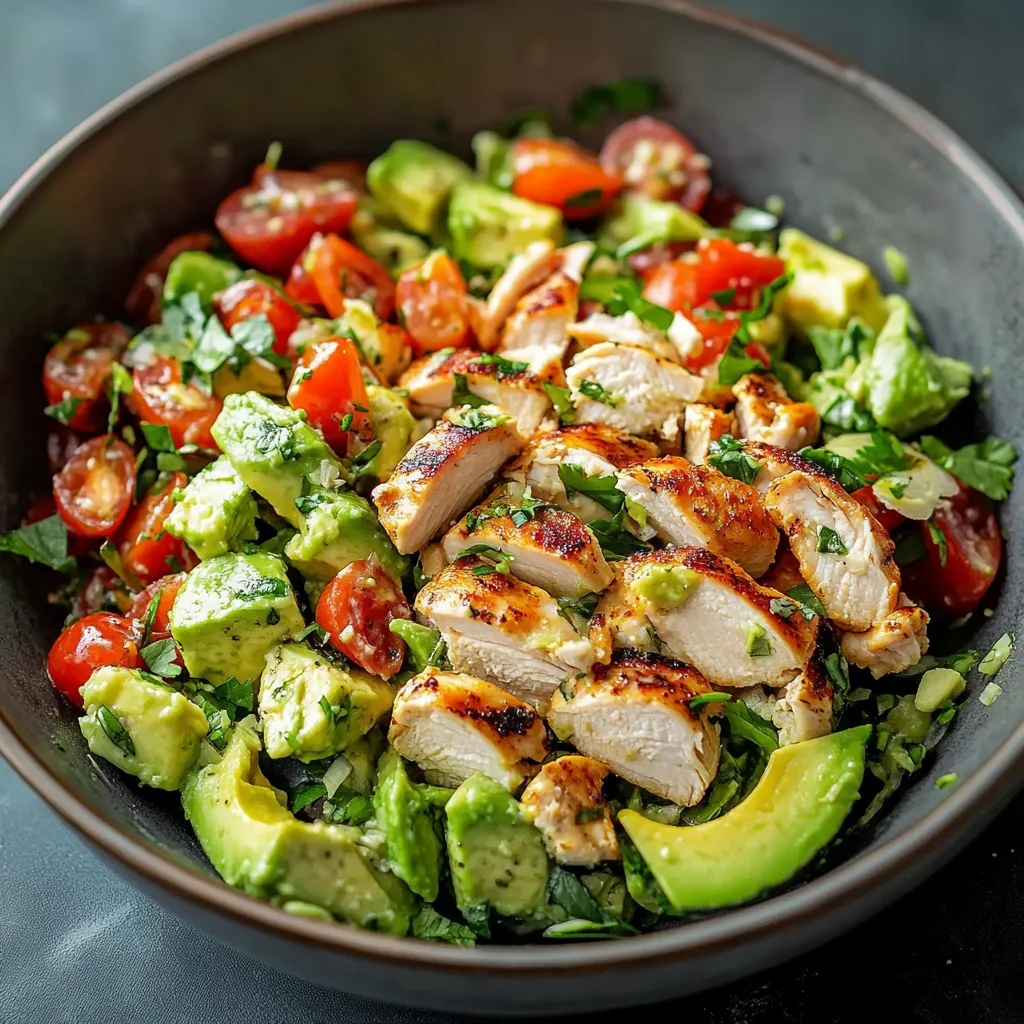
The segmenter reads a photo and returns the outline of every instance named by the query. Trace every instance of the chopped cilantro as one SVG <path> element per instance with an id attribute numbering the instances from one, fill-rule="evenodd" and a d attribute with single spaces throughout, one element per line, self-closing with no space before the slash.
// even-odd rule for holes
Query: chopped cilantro
<path id="1" fill-rule="evenodd" d="M 0 551 L 25 557 L 34 563 L 41 564 L 66 574 L 74 573 L 76 565 L 75 559 L 68 554 L 68 533 L 66 525 L 59 515 L 55 514 L 47 518 L 0 535 Z"/>
<path id="2" fill-rule="evenodd" d="M 996 437 L 989 437 L 984 441 L 966 446 L 958 450 L 951 449 L 936 437 L 925 435 L 919 442 L 926 455 L 965 484 L 981 492 L 994 501 L 1005 500 L 1009 495 L 1014 477 L 1013 465 L 1018 460 L 1018 453 L 1013 445 Z"/>
<path id="3" fill-rule="evenodd" d="M 301 784 L 291 793 L 290 808 L 293 814 L 297 814 L 314 802 L 322 797 L 326 796 L 326 787 L 322 781 L 309 781 Z"/>
<path id="4" fill-rule="evenodd" d="M 731 733 L 756 744 L 768 753 L 778 748 L 778 739 L 776 730 L 767 722 L 751 711 L 742 700 L 735 699 L 723 704 L 723 710 Z"/>
<path id="5" fill-rule="evenodd" d="M 611 474 L 596 476 L 585 476 L 580 466 L 572 463 L 561 463 L 558 468 L 558 475 L 569 498 L 575 493 L 583 494 L 610 512 L 615 513 L 622 509 L 624 502 L 624 495 L 617 488 L 617 477 Z"/>
<path id="6" fill-rule="evenodd" d="M 807 583 L 803 582 L 786 591 L 787 596 L 800 604 L 804 617 L 810 619 L 817 615 L 825 616 L 824 609 L 819 599 Z"/>
<path id="7" fill-rule="evenodd" d="M 45 407 L 44 413 L 64 425 L 68 426 L 79 407 L 84 402 L 84 398 L 74 397 L 68 397 L 57 403 Z"/>
<path id="8" fill-rule="evenodd" d="M 467 947 L 474 947 L 476 940 L 474 931 L 467 926 L 451 920 L 441 915 L 429 905 L 424 904 L 412 919 L 411 926 L 412 935 L 420 940 L 429 941 L 439 941 Z"/>
<path id="9" fill-rule="evenodd" d="M 379 439 L 375 439 L 348 460 L 350 470 L 354 473 L 358 473 L 367 468 L 381 450 L 383 442 Z"/>
<path id="10" fill-rule="evenodd" d="M 625 527 L 625 521 L 627 510 L 624 503 L 612 518 L 592 520 L 587 525 L 598 541 L 607 560 L 614 560 L 626 557 L 633 553 L 651 551 L 651 545 L 641 540 Z"/>
<path id="11" fill-rule="evenodd" d="M 120 362 L 114 361 L 111 366 L 110 403 L 110 409 L 107 428 L 109 432 L 113 432 L 118 419 L 120 407 L 120 399 L 122 395 L 131 395 L 134 389 L 132 375 Z"/>
<path id="12" fill-rule="evenodd" d="M 837 532 L 833 529 L 825 525 L 821 525 L 818 530 L 817 549 L 818 553 L 833 553 L 841 555 L 848 555 L 848 550 Z"/>
<path id="13" fill-rule="evenodd" d="M 610 391 L 597 381 L 585 379 L 580 381 L 578 388 L 579 392 L 589 399 L 613 407 L 620 405 L 624 401 L 623 397 Z"/>
<path id="14" fill-rule="evenodd" d="M 555 410 L 558 414 L 562 425 L 568 425 L 573 423 L 575 419 L 575 410 L 570 399 L 570 390 L 546 381 L 541 383 L 543 389 L 552 403 Z"/>
<path id="15" fill-rule="evenodd" d="M 600 595 L 596 593 L 590 593 L 583 596 L 575 601 L 567 596 L 561 596 L 557 598 L 557 605 L 559 613 L 565 619 L 578 631 L 584 630 L 595 612 Z"/>
<path id="16" fill-rule="evenodd" d="M 510 574 L 510 564 L 512 560 L 512 556 L 491 546 L 483 544 L 476 544 L 468 547 L 459 552 L 455 558 L 459 559 L 469 555 L 477 555 L 481 561 L 471 569 L 474 576 L 486 576 L 496 572 L 506 575 Z"/>
<path id="17" fill-rule="evenodd" d="M 928 519 L 925 523 L 929 538 L 938 551 L 939 555 L 940 565 L 944 567 L 946 565 L 948 554 L 948 544 L 945 532 L 935 523 L 934 516 Z"/>
<path id="18" fill-rule="evenodd" d="M 893 555 L 894 560 L 899 567 L 923 560 L 927 554 L 922 534 L 916 529 L 899 539 L 896 543 Z"/>
<path id="19" fill-rule="evenodd" d="M 578 124 L 593 124 L 610 114 L 649 110 L 661 105 L 663 98 L 662 88 L 656 80 L 639 78 L 622 78 L 588 88 L 573 100 L 570 109 L 571 119 Z"/>
<path id="20" fill-rule="evenodd" d="M 147 445 L 153 451 L 171 453 L 177 451 L 170 430 L 166 425 L 160 424 L 141 423 L 140 426 Z"/>
<path id="21" fill-rule="evenodd" d="M 175 678 L 181 675 L 182 668 L 177 662 L 177 644 L 172 638 L 166 638 L 149 644 L 141 649 L 140 653 L 148 668 L 155 674 L 167 678 Z"/>
<path id="22" fill-rule="evenodd" d="M 108 739 L 124 753 L 129 756 L 135 756 L 136 752 L 132 739 L 128 731 L 114 713 L 105 705 L 100 704 L 97 710 L 97 718 L 100 725 Z"/>
<path id="23" fill-rule="evenodd" d="M 479 365 L 496 367 L 496 375 L 499 380 L 507 376 L 511 376 L 526 371 L 530 365 L 526 362 L 508 359 L 498 354 L 492 353 L 485 353 L 476 360 Z"/>
<path id="24" fill-rule="evenodd" d="M 605 304 L 610 314 L 616 317 L 630 311 L 641 320 L 653 326 L 660 331 L 665 332 L 672 326 L 675 315 L 672 311 L 650 302 L 643 297 L 640 284 L 636 280 L 625 278 L 615 280 L 613 295 Z"/>
<path id="25" fill-rule="evenodd" d="M 770 611 L 782 618 L 787 620 L 796 612 L 804 610 L 800 604 L 788 598 L 772 598 L 769 603 Z"/>
<path id="26" fill-rule="evenodd" d="M 453 374 L 454 384 L 451 406 L 467 406 L 475 408 L 491 404 L 489 400 L 470 392 L 466 374 L 457 372 Z"/>
<path id="27" fill-rule="evenodd" d="M 714 291 L 710 293 L 712 299 L 721 307 L 725 307 L 734 301 L 736 294 L 736 287 Z"/>
<path id="28" fill-rule="evenodd" d="M 752 484 L 762 466 L 754 457 L 746 453 L 743 443 L 728 434 L 711 442 L 706 462 L 725 475 L 748 484 Z"/>
<path id="29" fill-rule="evenodd" d="M 745 648 L 747 654 L 752 657 L 763 657 L 770 656 L 773 652 L 766 630 L 761 624 L 754 623 L 749 626 L 746 639 Z"/>

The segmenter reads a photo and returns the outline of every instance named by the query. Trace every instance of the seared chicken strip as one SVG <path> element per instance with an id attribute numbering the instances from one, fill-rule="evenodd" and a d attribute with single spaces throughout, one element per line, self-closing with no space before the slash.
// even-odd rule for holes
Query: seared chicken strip
<path id="1" fill-rule="evenodd" d="M 614 576 L 594 535 L 576 515 L 554 505 L 532 504 L 532 495 L 524 501 L 522 488 L 515 484 L 509 484 L 464 517 L 444 538 L 443 544 L 447 560 L 454 561 L 461 552 L 474 545 L 482 544 L 507 553 L 512 558 L 510 570 L 513 575 L 554 595 L 576 599 L 588 593 L 601 591 L 610 584 Z"/>
<path id="2" fill-rule="evenodd" d="M 701 380 L 678 364 L 662 357 L 648 349 L 633 345 L 602 343 L 577 353 L 565 374 L 578 421 L 602 423 L 635 434 L 648 434 L 671 428 L 677 421 L 684 405 L 699 398 L 702 387 Z"/>
<path id="3" fill-rule="evenodd" d="M 778 730 L 780 745 L 784 746 L 825 735 L 832 731 L 833 698 L 834 693 L 832 684 L 819 659 L 815 657 L 810 660 L 804 670 L 777 693 L 777 698 L 772 715 L 772 722 Z"/>
<path id="4" fill-rule="evenodd" d="M 795 450 L 815 443 L 820 433 L 820 416 L 812 404 L 792 401 L 776 378 L 767 373 L 753 373 L 743 376 L 733 387 L 733 393 L 737 400 L 735 411 L 739 427 L 740 436 Z"/>
<path id="5" fill-rule="evenodd" d="M 712 689 L 700 673 L 686 664 L 657 655 L 619 649 L 608 666 L 595 666 L 590 677 L 572 681 L 554 695 L 547 719 L 558 736 L 573 743 L 585 755 L 596 758 L 621 777 L 679 805 L 689 806 L 700 801 L 717 770 L 720 746 L 717 726 L 710 720 L 708 707 L 690 709 L 689 700 Z"/>
<path id="6" fill-rule="evenodd" d="M 805 619 L 797 604 L 778 592 L 759 585 L 734 562 L 700 548 L 692 547 L 634 555 L 615 564 L 616 582 L 602 598 L 589 625 L 589 637 L 600 661 L 607 662 L 613 648 L 624 646 L 651 626 L 650 643 L 665 653 L 689 663 L 715 684 L 724 686 L 781 685 L 800 672 L 814 650 L 818 622 Z"/>
<path id="7" fill-rule="evenodd" d="M 447 644 L 449 658 L 455 669 L 490 679 L 544 712 L 552 693 L 564 679 L 590 667 L 595 654 L 587 638 L 580 636 L 560 613 L 555 599 L 544 591 L 496 569 L 492 560 L 470 554 L 449 565 L 422 588 L 415 602 L 416 611 L 440 631 Z"/>
<path id="8" fill-rule="evenodd" d="M 790 546 L 800 565 L 801 573 L 821 602 L 827 615 L 844 631 L 862 632 L 886 618 L 896 607 L 900 586 L 900 573 L 892 557 L 894 546 L 888 535 L 866 508 L 848 495 L 838 483 L 823 474 L 813 475 L 797 471 L 777 479 L 769 488 L 764 497 L 765 505 L 776 524 L 788 538 Z"/>
<path id="9" fill-rule="evenodd" d="M 495 406 L 484 406 L 476 409 L 465 407 L 449 410 L 428 433 L 414 444 L 400 461 L 388 481 L 377 486 L 371 493 L 382 525 L 400 552 L 411 553 L 421 548 L 476 501 L 505 461 L 520 450 L 525 442 L 512 418 Z"/>
<path id="10" fill-rule="evenodd" d="M 418 764 L 432 784 L 456 787 L 476 772 L 481 772 L 512 792 L 531 776 L 547 755 L 547 739 L 543 721 L 533 708 L 486 680 L 430 668 L 409 679 L 396 694 L 388 740 L 402 756 Z"/>
<path id="11" fill-rule="evenodd" d="M 775 480 L 797 471 L 802 472 L 810 476 L 830 479 L 828 475 L 815 463 L 796 452 L 775 445 L 757 441 L 743 440 L 743 452 L 757 462 L 759 468 L 752 484 L 763 495 Z"/>
<path id="12" fill-rule="evenodd" d="M 602 785 L 609 768 L 592 758 L 576 755 L 568 755 L 546 763 L 526 787 L 520 799 L 523 813 L 542 833 L 548 851 L 557 863 L 578 866 L 594 866 L 600 862 L 620 859 L 621 853 L 608 807 L 602 793 Z"/>
<path id="13" fill-rule="evenodd" d="M 869 670 L 876 680 L 887 674 L 902 672 L 919 662 L 928 649 L 929 644 L 926 631 L 929 620 L 927 612 L 900 595 L 900 606 L 867 630 L 859 633 L 846 632 L 841 635 L 842 652 L 850 663 Z"/>
<path id="14" fill-rule="evenodd" d="M 605 313 L 593 313 L 584 320 L 569 325 L 567 329 L 569 335 L 582 349 L 602 343 L 627 344 L 651 350 L 662 357 L 678 363 L 678 353 L 674 345 L 660 332 L 644 323 L 631 311 L 615 317 Z"/>
<path id="15" fill-rule="evenodd" d="M 548 240 L 540 240 L 531 243 L 521 252 L 513 257 L 503 274 L 493 286 L 474 328 L 480 346 L 486 351 L 492 351 L 497 343 L 500 330 L 523 295 L 550 275 L 553 264 L 554 244 Z"/>
<path id="16" fill-rule="evenodd" d="M 646 510 L 648 522 L 665 542 L 678 546 L 699 546 L 732 559 L 754 577 L 762 575 L 772 563 L 778 543 L 778 532 L 764 508 L 760 496 L 752 487 L 706 466 L 695 466 L 681 457 L 665 457 L 633 466 L 618 472 L 619 490 Z"/>
<path id="17" fill-rule="evenodd" d="M 562 365 L 569 343 L 567 327 L 576 320 L 579 302 L 579 282 L 560 269 L 521 298 L 503 327 L 499 348 L 500 354 L 509 359 L 525 362 L 532 373 L 542 379 L 560 383 L 562 378 Z"/>
<path id="18" fill-rule="evenodd" d="M 687 460 L 695 465 L 703 465 L 706 461 L 711 443 L 726 435 L 734 435 L 737 429 L 735 418 L 732 413 L 721 410 L 709 405 L 695 403 L 687 406 L 684 415 L 684 453 Z"/>

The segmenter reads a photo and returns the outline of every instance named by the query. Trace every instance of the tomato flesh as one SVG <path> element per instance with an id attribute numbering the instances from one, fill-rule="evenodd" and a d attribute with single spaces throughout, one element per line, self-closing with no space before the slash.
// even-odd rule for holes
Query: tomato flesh
<path id="1" fill-rule="evenodd" d="M 346 452 L 350 433 L 365 434 L 370 425 L 367 389 L 363 379 L 358 351 L 350 339 L 330 338 L 309 344 L 300 356 L 287 396 L 292 407 L 306 412 L 310 423 L 322 432 L 327 443 L 342 455 Z M 351 422 L 346 424 L 342 421 L 351 412 Z"/>
<path id="2" fill-rule="evenodd" d="M 855 499 L 872 513 L 874 517 L 887 532 L 891 533 L 906 521 L 904 516 L 897 511 L 887 507 L 878 499 L 871 486 L 867 485 L 851 492 L 850 496 Z"/>
<path id="3" fill-rule="evenodd" d="M 228 331 L 237 324 L 257 315 L 265 315 L 275 333 L 274 353 L 286 355 L 288 339 L 301 320 L 301 315 L 292 304 L 267 283 L 253 279 L 242 279 L 223 291 L 217 298 L 217 306 L 221 321 Z"/>
<path id="4" fill-rule="evenodd" d="M 418 354 L 447 347 L 461 347 L 469 343 L 470 327 L 468 309 L 466 303 L 467 287 L 460 269 L 455 261 L 444 252 L 434 252 L 421 264 L 402 273 L 397 283 L 396 300 L 399 316 L 413 342 Z"/>
<path id="5" fill-rule="evenodd" d="M 186 234 L 174 239 L 144 265 L 125 301 L 125 308 L 132 322 L 142 327 L 160 322 L 162 315 L 162 301 L 163 289 L 168 269 L 172 261 L 184 251 L 209 251 L 214 243 L 214 236 L 209 232 L 203 231 Z"/>
<path id="6" fill-rule="evenodd" d="M 167 574 L 176 565 L 182 566 L 194 564 L 194 556 L 181 540 L 164 530 L 165 520 L 174 507 L 173 495 L 175 491 L 186 487 L 189 479 L 183 472 L 173 473 L 169 482 L 159 491 L 146 495 L 129 513 L 119 533 L 118 546 L 124 568 L 145 584 Z"/>
<path id="7" fill-rule="evenodd" d="M 312 255 L 312 275 L 321 303 L 332 317 L 340 317 L 345 312 L 344 299 L 361 299 L 371 303 L 379 320 L 390 319 L 395 307 L 395 284 L 385 268 L 352 244 L 333 234 L 325 236 Z"/>
<path id="8" fill-rule="evenodd" d="M 91 431 L 102 429 L 107 403 L 106 392 L 114 361 L 124 350 L 131 335 L 121 324 L 93 324 L 78 326 L 70 331 L 50 349 L 44 362 L 43 385 L 48 404 L 55 405 L 67 399 L 79 401 L 73 413 L 67 420 L 68 426 L 76 430 Z"/>
<path id="9" fill-rule="evenodd" d="M 603 212 L 622 188 L 622 179 L 603 168 L 597 157 L 571 142 L 548 139 L 518 139 L 513 146 L 514 180 L 512 190 L 517 196 L 539 203 L 557 207 L 569 221 L 587 219 Z"/>
<path id="10" fill-rule="evenodd" d="M 115 532 L 127 516 L 135 487 L 135 454 L 129 446 L 112 435 L 103 435 L 81 444 L 66 465 L 53 479 L 54 495 L 57 511 L 71 532 L 82 537 L 106 537 Z"/>
<path id="11" fill-rule="evenodd" d="M 312 272 L 312 268 L 316 249 L 322 244 L 323 238 L 319 235 L 315 235 L 308 245 L 299 256 L 291 268 L 285 286 L 285 293 L 295 301 L 303 305 L 318 308 L 323 306 Z"/>
<path id="12" fill-rule="evenodd" d="M 374 559 L 353 562 L 339 573 L 326 587 L 317 603 L 316 622 L 329 634 L 331 645 L 366 671 L 388 679 L 401 668 L 406 646 L 403 640 L 388 629 L 393 619 L 410 619 L 412 613 L 399 585 Z"/>
<path id="13" fill-rule="evenodd" d="M 206 393 L 193 383 L 183 384 L 180 363 L 158 355 L 148 366 L 136 368 L 133 373 L 134 390 L 128 400 L 136 414 L 144 422 L 168 426 L 176 448 L 190 442 L 205 448 L 217 448 L 209 430 L 220 412 L 223 404 L 218 397 Z"/>
<path id="14" fill-rule="evenodd" d="M 138 646 L 138 634 L 131 620 L 125 617 L 105 612 L 97 612 L 81 618 L 63 630 L 49 652 L 47 667 L 49 676 L 55 688 L 81 709 L 84 705 L 80 690 L 95 669 L 106 666 L 142 667 Z"/>
<path id="15" fill-rule="evenodd" d="M 146 588 L 135 595 L 128 614 L 131 619 L 146 623 L 154 599 L 159 601 L 151 624 L 149 639 L 153 641 L 170 637 L 169 617 L 176 595 L 186 577 L 185 572 L 162 576 L 150 583 Z"/>

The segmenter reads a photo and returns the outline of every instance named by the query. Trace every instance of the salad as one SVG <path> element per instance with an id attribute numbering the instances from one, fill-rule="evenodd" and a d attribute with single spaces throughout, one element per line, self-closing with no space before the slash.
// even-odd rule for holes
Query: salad
<path id="1" fill-rule="evenodd" d="M 62 574 L 51 598 L 69 613 L 48 657 L 49 680 L 75 710 L 98 771 L 110 764 L 148 787 L 179 793 L 183 813 L 224 881 L 293 913 L 457 944 L 535 934 L 547 940 L 623 936 L 767 895 L 814 868 L 839 832 L 863 827 L 922 764 L 969 697 L 990 705 L 1014 638 L 1007 633 L 986 656 L 956 646 L 958 628 L 987 613 L 1004 548 L 994 505 L 1009 495 L 1017 452 L 1000 438 L 955 444 L 960 407 L 985 373 L 932 350 L 913 305 L 858 259 L 781 221 L 779 197 L 754 208 L 712 185 L 710 160 L 679 130 L 642 112 L 660 99 L 653 83 L 625 79 L 589 90 L 572 107 L 578 123 L 629 114 L 595 153 L 556 135 L 540 111 L 473 138 L 474 166 L 424 141 L 398 140 L 368 164 L 346 160 L 286 171 L 275 143 L 248 183 L 221 202 L 212 229 L 178 237 L 142 267 L 121 318 L 76 325 L 50 345 L 43 372 L 53 486 L 0 547 Z M 908 283 L 907 261 L 893 248 L 884 257 L 895 285 Z"/>

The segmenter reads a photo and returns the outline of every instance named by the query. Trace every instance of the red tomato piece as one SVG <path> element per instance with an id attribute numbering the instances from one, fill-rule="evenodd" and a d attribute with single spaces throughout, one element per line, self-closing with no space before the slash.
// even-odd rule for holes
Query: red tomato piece
<path id="1" fill-rule="evenodd" d="M 129 332 L 121 324 L 111 323 L 76 326 L 50 349 L 44 361 L 43 385 L 48 403 L 54 405 L 66 399 L 77 399 L 79 403 L 68 420 L 68 425 L 75 429 L 86 431 L 102 430 L 107 401 L 106 391 L 114 361 L 124 350 L 130 338 Z"/>
<path id="2" fill-rule="evenodd" d="M 686 136 L 670 125 L 649 116 L 641 116 L 623 124 L 608 136 L 600 152 L 600 163 L 607 173 L 623 180 L 626 189 L 641 192 L 656 199 L 676 201 L 694 212 L 700 211 L 710 190 L 709 161 Z"/>
<path id="3" fill-rule="evenodd" d="M 111 435 L 104 435 L 85 442 L 75 452 L 64 468 L 53 478 L 54 494 L 57 511 L 72 533 L 86 537 L 111 536 L 124 520 L 130 507 L 135 487 L 135 454 L 127 444 Z"/>
<path id="4" fill-rule="evenodd" d="M 194 556 L 180 539 L 165 531 L 164 522 L 174 507 L 173 493 L 188 486 L 188 478 L 184 473 L 176 472 L 162 489 L 144 496 L 128 515 L 119 533 L 118 546 L 124 568 L 144 583 L 148 583 L 172 571 L 176 562 L 180 567 L 194 563 Z"/>
<path id="5" fill-rule="evenodd" d="M 285 292 L 293 300 L 306 306 L 321 308 L 322 304 L 312 272 L 316 252 L 323 240 L 323 236 L 316 234 L 292 266 L 285 284 Z"/>
<path id="6" fill-rule="evenodd" d="M 71 611 L 72 615 L 79 618 L 103 610 L 109 611 L 114 607 L 121 613 L 126 613 L 131 606 L 132 597 L 123 581 L 107 565 L 98 565 L 90 571 L 72 602 Z"/>
<path id="7" fill-rule="evenodd" d="M 385 678 L 392 676 L 401 668 L 406 646 L 403 640 L 388 629 L 393 619 L 410 619 L 412 613 L 399 585 L 373 558 L 354 562 L 339 572 L 324 590 L 317 604 L 316 621 L 330 636 L 331 645 L 366 671 Z"/>
<path id="8" fill-rule="evenodd" d="M 681 255 L 695 250 L 696 242 L 688 241 L 658 243 L 650 247 L 631 254 L 626 258 L 631 269 L 646 282 L 657 269 L 668 262 L 678 259 Z"/>
<path id="9" fill-rule="evenodd" d="M 152 642 L 170 637 L 169 615 L 178 591 L 185 579 L 187 573 L 177 573 L 158 578 L 152 582 L 143 590 L 136 594 L 128 612 L 131 619 L 145 623 L 154 600 L 159 601 L 150 628 L 149 640 Z"/>
<path id="10" fill-rule="evenodd" d="M 368 414 L 368 395 L 362 374 L 358 351 L 351 339 L 331 338 L 311 344 L 300 355 L 287 396 L 291 407 L 307 412 L 309 423 L 321 430 L 327 443 L 342 455 L 346 451 L 350 432 L 365 433 L 371 426 Z M 343 420 L 351 412 L 352 421 L 346 424 Z"/>
<path id="11" fill-rule="evenodd" d="M 288 338 L 301 320 L 301 315 L 289 301 L 267 283 L 254 279 L 242 279 L 223 291 L 217 298 L 217 306 L 221 321 L 228 332 L 236 324 L 261 314 L 266 316 L 275 333 L 274 351 L 280 355 L 286 354 Z"/>
<path id="12" fill-rule="evenodd" d="M 367 194 L 366 178 L 367 162 L 362 160 L 352 159 L 327 161 L 316 164 L 313 168 L 313 172 L 328 180 L 343 181 L 359 194 Z"/>
<path id="13" fill-rule="evenodd" d="M 194 383 L 183 384 L 180 363 L 159 355 L 150 365 L 136 368 L 133 373 L 134 390 L 128 400 L 132 408 L 143 422 L 167 425 L 176 447 L 191 443 L 207 448 L 217 448 L 209 430 L 222 409 L 222 400 L 214 395 L 208 395 Z"/>
<path id="14" fill-rule="evenodd" d="M 104 611 L 82 617 L 62 631 L 49 652 L 47 667 L 52 684 L 79 708 L 84 707 L 80 690 L 95 669 L 106 666 L 142 667 L 138 646 L 138 633 L 130 619 Z"/>
<path id="15" fill-rule="evenodd" d="M 221 203 L 215 217 L 216 226 L 230 246 L 245 260 L 264 272 L 279 274 L 286 272 L 316 232 L 343 232 L 347 227 L 355 211 L 358 195 L 347 182 L 337 179 L 327 179 L 316 173 L 274 170 L 261 164 L 254 173 L 253 184 L 234 192 Z"/>
<path id="16" fill-rule="evenodd" d="M 388 320 L 394 311 L 395 284 L 386 269 L 351 243 L 333 234 L 325 236 L 314 252 L 312 275 L 322 304 L 333 318 L 344 314 L 344 299 L 363 299 L 372 305 L 379 319 Z"/>
<path id="17" fill-rule="evenodd" d="M 588 219 L 604 211 L 622 188 L 622 178 L 605 170 L 595 155 L 568 141 L 548 139 L 519 139 L 513 145 L 513 160 L 515 176 L 511 191 L 522 198 L 559 208 L 568 220 Z"/>
<path id="18" fill-rule="evenodd" d="M 887 532 L 891 533 L 905 522 L 905 517 L 897 511 L 886 507 L 876 496 L 872 487 L 868 485 L 851 492 L 851 496 L 868 509 L 879 523 Z"/>
<path id="19" fill-rule="evenodd" d="M 449 347 L 462 347 L 469 343 L 470 323 L 466 301 L 467 287 L 458 264 L 444 252 L 434 252 L 421 264 L 404 271 L 397 280 L 396 301 L 400 319 L 414 343 L 417 353 Z"/>
<path id="20" fill-rule="evenodd" d="M 180 254 L 187 251 L 210 251 L 214 242 L 214 236 L 209 232 L 204 231 L 186 234 L 174 239 L 144 265 L 125 301 L 125 309 L 132 321 L 141 327 L 160 322 L 162 315 L 162 297 L 164 284 L 170 263 Z"/>

